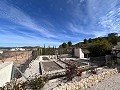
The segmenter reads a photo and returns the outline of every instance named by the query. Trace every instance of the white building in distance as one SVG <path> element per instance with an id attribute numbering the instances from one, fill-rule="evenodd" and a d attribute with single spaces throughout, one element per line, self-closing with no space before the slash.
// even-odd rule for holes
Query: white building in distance
<path id="1" fill-rule="evenodd" d="M 25 51 L 25 49 L 21 48 L 14 48 L 10 49 L 10 51 Z"/>
<path id="2" fill-rule="evenodd" d="M 4 53 L 2 52 L 4 51 L 0 50 L 0 54 Z"/>

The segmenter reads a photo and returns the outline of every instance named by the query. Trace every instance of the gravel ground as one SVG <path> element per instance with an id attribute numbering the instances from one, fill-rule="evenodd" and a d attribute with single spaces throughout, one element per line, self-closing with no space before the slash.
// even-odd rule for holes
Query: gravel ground
<path id="1" fill-rule="evenodd" d="M 44 70 L 47 71 L 48 71 L 58 70 L 63 69 L 54 62 L 52 61 L 49 62 L 42 62 L 43 64 Z"/>
<path id="2" fill-rule="evenodd" d="M 104 79 L 103 81 L 92 87 L 88 89 L 85 90 L 120 90 L 120 73 L 118 74 L 113 76 L 109 78 Z"/>

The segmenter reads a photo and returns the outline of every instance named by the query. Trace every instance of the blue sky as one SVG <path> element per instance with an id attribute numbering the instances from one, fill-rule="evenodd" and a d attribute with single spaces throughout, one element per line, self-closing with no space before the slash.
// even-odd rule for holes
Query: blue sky
<path id="1" fill-rule="evenodd" d="M 0 46 L 42 46 L 46 43 L 46 46 L 51 45 L 51 46 L 55 45 L 57 46 L 64 42 L 72 41 L 74 43 L 81 41 L 86 38 L 91 38 L 103 36 L 108 35 L 106 34 L 114 32 L 119 33 L 120 31 L 120 0 L 0 0 Z"/>

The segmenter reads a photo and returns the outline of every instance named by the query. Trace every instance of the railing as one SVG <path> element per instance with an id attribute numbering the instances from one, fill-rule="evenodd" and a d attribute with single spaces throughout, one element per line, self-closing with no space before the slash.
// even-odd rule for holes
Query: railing
<path id="1" fill-rule="evenodd" d="M 30 63 L 31 63 L 32 59 L 32 55 L 31 58 L 30 56 L 28 60 L 26 60 L 26 62 L 22 64 L 18 67 L 17 67 L 23 74 L 27 68 L 28 68 Z M 16 69 L 15 68 L 14 74 L 14 78 L 20 78 L 22 76 L 20 72 Z"/>

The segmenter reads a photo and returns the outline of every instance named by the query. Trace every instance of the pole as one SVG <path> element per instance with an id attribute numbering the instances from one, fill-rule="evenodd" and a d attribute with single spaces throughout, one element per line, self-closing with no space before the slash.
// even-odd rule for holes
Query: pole
<path id="1" fill-rule="evenodd" d="M 14 65 L 15 69 L 19 70 L 17 71 L 20 72 L 21 75 L 27 80 L 28 80 L 24 74 Z"/>

